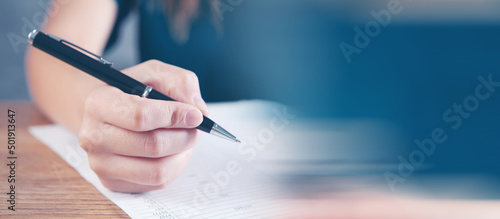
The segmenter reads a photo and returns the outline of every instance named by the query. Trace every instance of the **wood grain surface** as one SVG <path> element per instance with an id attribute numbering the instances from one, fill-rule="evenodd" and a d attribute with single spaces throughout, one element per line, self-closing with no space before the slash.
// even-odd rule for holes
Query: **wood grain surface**
<path id="1" fill-rule="evenodd" d="M 95 218 L 130 218 L 121 209 L 104 196 L 93 186 L 85 180 L 71 167 L 55 153 L 31 135 L 27 130 L 29 126 L 34 125 L 51 124 L 30 102 L 2 102 L 0 106 L 0 140 L 1 144 L 0 153 L 1 166 L 0 171 L 0 218 L 80 218 L 84 217 Z M 15 194 L 15 211 L 8 210 L 9 202 L 8 203 L 10 188 L 11 183 L 7 181 L 10 170 L 8 164 L 9 151 L 7 147 L 7 140 L 8 109 L 15 110 L 16 128 L 16 145 Z"/>
<path id="2" fill-rule="evenodd" d="M 0 102 L 0 142 L 4 145 L 0 149 L 0 159 L 2 163 L 0 170 L 0 218 L 128 218 L 127 214 L 105 197 L 56 154 L 28 133 L 27 128 L 32 125 L 50 124 L 31 103 L 21 102 Z M 500 200 L 438 200 L 409 197 L 371 191 L 343 191 L 330 194 L 325 193 L 318 197 L 293 197 L 280 200 L 290 211 L 286 213 L 285 218 L 362 218 L 366 219 L 383 218 L 393 219 L 416 218 L 500 218 Z M 16 167 L 15 212 L 7 209 L 10 204 L 7 202 L 10 183 L 7 181 L 10 169 L 7 165 L 9 153 L 7 147 L 8 119 L 7 112 L 9 108 L 16 112 Z"/>

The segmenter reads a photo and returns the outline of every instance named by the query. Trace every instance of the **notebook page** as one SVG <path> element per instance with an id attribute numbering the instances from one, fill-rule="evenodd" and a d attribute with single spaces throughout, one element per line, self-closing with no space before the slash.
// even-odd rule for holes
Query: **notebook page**
<path id="1" fill-rule="evenodd" d="M 140 194 L 132 194 L 112 192 L 104 187 L 95 173 L 90 169 L 86 153 L 78 144 L 77 136 L 59 125 L 29 127 L 30 133 L 54 151 L 103 194 L 126 212 L 131 218 L 263 218 L 281 215 L 284 211 L 275 203 L 275 198 L 283 192 L 279 185 L 273 181 L 272 177 L 266 175 L 255 168 L 248 156 L 244 156 L 238 152 L 238 145 L 210 135 L 203 134 L 198 145 L 194 148 L 192 158 L 187 168 L 180 177 L 164 189 Z M 239 137 L 244 139 L 245 133 L 253 133 L 265 124 L 259 122 L 259 110 L 268 103 L 257 101 L 240 102 L 211 105 L 211 113 L 210 117 Z M 247 115 L 246 119 L 242 119 L 242 115 Z M 241 126 L 242 121 L 245 125 Z"/>

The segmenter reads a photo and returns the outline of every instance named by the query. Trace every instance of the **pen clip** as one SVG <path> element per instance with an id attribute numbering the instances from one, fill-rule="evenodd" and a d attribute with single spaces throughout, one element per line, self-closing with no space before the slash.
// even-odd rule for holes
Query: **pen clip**
<path id="1" fill-rule="evenodd" d="M 91 56 L 95 57 L 96 58 L 102 63 L 111 67 L 113 64 L 113 63 L 107 60 L 102 57 L 95 54 L 76 45 L 70 42 L 56 36 L 49 34 L 45 34 L 48 36 L 62 43 L 67 44 L 80 50 L 86 53 Z"/>

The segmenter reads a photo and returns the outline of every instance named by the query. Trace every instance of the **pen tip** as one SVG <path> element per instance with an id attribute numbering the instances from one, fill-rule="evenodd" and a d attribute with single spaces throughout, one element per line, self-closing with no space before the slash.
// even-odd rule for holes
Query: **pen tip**
<path id="1" fill-rule="evenodd" d="M 235 136 L 230 133 L 226 130 L 217 124 L 215 122 L 210 132 L 210 134 L 211 134 L 224 138 L 224 139 L 232 141 L 232 142 L 241 143 L 241 141 Z"/>

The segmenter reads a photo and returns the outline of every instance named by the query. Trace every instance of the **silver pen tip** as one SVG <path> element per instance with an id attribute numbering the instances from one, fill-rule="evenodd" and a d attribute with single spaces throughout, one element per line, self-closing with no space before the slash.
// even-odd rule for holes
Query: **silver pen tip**
<path id="1" fill-rule="evenodd" d="M 214 124 L 210 132 L 210 134 L 212 134 L 222 138 L 236 142 L 241 143 L 241 141 L 233 135 L 219 125 L 215 123 Z"/>

